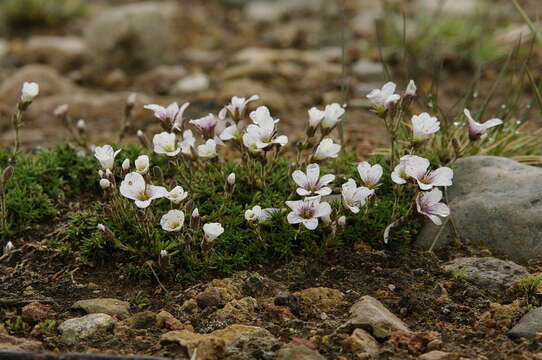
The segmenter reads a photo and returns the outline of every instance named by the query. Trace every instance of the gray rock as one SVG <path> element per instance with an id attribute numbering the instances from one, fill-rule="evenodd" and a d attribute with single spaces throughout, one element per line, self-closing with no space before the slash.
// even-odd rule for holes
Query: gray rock
<path id="1" fill-rule="evenodd" d="M 321 0 L 297 0 L 293 1 L 289 0 L 277 0 L 273 1 L 250 1 L 244 8 L 246 18 L 252 21 L 259 22 L 273 22 L 278 21 L 289 14 L 302 12 L 303 11 L 312 11 L 314 12 L 320 10 L 325 1 Z"/>
<path id="2" fill-rule="evenodd" d="M 61 334 L 62 341 L 67 344 L 74 345 L 82 341 L 106 332 L 112 329 L 116 322 L 110 315 L 97 313 L 95 314 L 90 314 L 83 317 L 75 318 L 64 321 L 59 327 Z"/>
<path id="3" fill-rule="evenodd" d="M 462 274 L 469 281 L 475 284 L 481 288 L 501 291 L 513 283 L 523 278 L 529 274 L 526 268 L 511 261 L 506 261 L 491 257 L 465 257 L 461 258 L 457 258 L 442 267 L 448 272 L 454 271 Z"/>
<path id="4" fill-rule="evenodd" d="M 448 197 L 452 216 L 461 240 L 467 240 L 473 243 L 488 246 L 496 253 L 503 255 L 515 261 L 521 262 L 542 255 L 542 169 L 521 164 L 510 159 L 490 156 L 477 156 L 460 159 L 454 171 L 454 185 L 449 188 Z M 429 249 L 440 227 L 427 223 L 421 232 L 416 242 L 417 247 Z M 450 226 L 446 226 L 436 244 L 436 248 L 442 247 L 451 242 L 454 236 Z"/>
<path id="5" fill-rule="evenodd" d="M 195 92 L 203 91 L 208 89 L 210 85 L 210 81 L 207 75 L 200 73 L 194 73 L 183 78 L 173 85 L 171 92 L 174 95 L 178 95 Z"/>
<path id="6" fill-rule="evenodd" d="M 43 63 L 50 65 L 59 71 L 66 71 L 75 68 L 83 63 L 86 49 L 85 44 L 82 38 L 70 36 L 32 36 L 27 42 L 21 55 L 24 61 L 28 63 L 36 62 Z"/>
<path id="7" fill-rule="evenodd" d="M 113 8 L 105 12 L 93 20 L 87 27 L 85 31 L 85 38 L 90 58 L 97 69 L 113 69 L 118 67 L 129 70 L 147 69 L 164 62 L 170 55 L 168 51 L 171 43 L 171 35 L 170 26 L 177 11 L 177 6 L 171 3 L 157 2 L 142 2 Z"/>
<path id="8" fill-rule="evenodd" d="M 361 77 L 365 81 L 372 81 L 374 82 L 379 81 L 383 81 L 384 77 L 384 68 L 381 63 L 375 62 L 365 59 L 357 61 L 352 68 L 353 73 Z"/>
<path id="9" fill-rule="evenodd" d="M 522 317 L 519 321 L 507 334 L 509 337 L 514 338 L 522 337 L 525 338 L 531 338 L 535 337 L 536 333 L 542 332 L 542 307 L 538 307 L 530 311 Z"/>
<path id="10" fill-rule="evenodd" d="M 350 320 L 340 328 L 347 329 L 363 328 L 377 338 L 386 338 L 394 331 L 400 330 L 410 334 L 410 330 L 405 323 L 387 309 L 383 304 L 373 297 L 367 295 L 364 296 L 350 308 Z"/>
<path id="11" fill-rule="evenodd" d="M 162 94 L 168 94 L 172 86 L 185 76 L 186 70 L 183 66 L 175 65 L 177 66 L 160 65 L 152 70 L 138 76 L 135 81 L 135 88 L 139 89 L 147 93 Z"/>
<path id="12" fill-rule="evenodd" d="M 325 358 L 317 352 L 301 344 L 290 343 L 284 346 L 278 351 L 276 359 L 279 360 L 325 360 Z"/>
<path id="13" fill-rule="evenodd" d="M 99 298 L 95 299 L 81 300 L 73 304 L 71 308 L 77 309 L 81 309 L 85 311 L 90 314 L 97 313 L 102 313 L 110 315 L 122 316 L 126 316 L 129 314 L 130 304 L 127 302 L 121 300 L 110 298 Z"/>
<path id="14" fill-rule="evenodd" d="M 376 356 L 380 351 L 380 346 L 378 342 L 368 333 L 364 330 L 360 328 L 355 329 L 351 336 L 347 338 L 344 342 L 345 347 L 351 351 L 351 352 L 358 353 L 360 352 L 369 354 L 371 356 Z"/>

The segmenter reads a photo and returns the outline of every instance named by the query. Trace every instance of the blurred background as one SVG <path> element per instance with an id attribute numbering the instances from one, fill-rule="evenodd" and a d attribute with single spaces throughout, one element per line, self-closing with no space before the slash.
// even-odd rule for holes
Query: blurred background
<path id="1" fill-rule="evenodd" d="M 158 130 L 151 113 L 141 108 L 148 103 L 191 102 L 188 117 L 200 117 L 219 110 L 232 96 L 260 95 L 261 99 L 281 121 L 282 130 L 291 136 L 302 133 L 307 120 L 306 109 L 332 102 L 347 102 L 349 108 L 345 132 L 350 148 L 363 157 L 387 142 L 385 128 L 369 110 L 365 94 L 391 79 L 403 89 L 410 78 L 417 82 L 421 94 L 418 104 L 420 111 L 428 106 L 438 107 L 442 120 L 454 122 L 465 104 L 478 101 L 487 108 L 486 115 L 513 116 L 538 128 L 540 112 L 534 108 L 533 86 L 525 77 L 525 68 L 531 69 L 535 83 L 540 77 L 540 50 L 523 18 L 510 0 L 191 0 L 166 1 L 91 0 L 0 0 L 0 145 L 9 146 L 13 138 L 9 117 L 15 106 L 23 81 L 37 81 L 41 88 L 40 95 L 27 113 L 23 142 L 27 147 L 47 146 L 66 139 L 69 133 L 53 114 L 57 106 L 68 103 L 72 120 L 85 119 L 90 140 L 97 143 L 115 139 L 121 120 L 125 100 L 132 91 L 138 94 L 132 133 L 139 129 Z M 534 21 L 542 10 L 538 0 L 517 1 Z"/>

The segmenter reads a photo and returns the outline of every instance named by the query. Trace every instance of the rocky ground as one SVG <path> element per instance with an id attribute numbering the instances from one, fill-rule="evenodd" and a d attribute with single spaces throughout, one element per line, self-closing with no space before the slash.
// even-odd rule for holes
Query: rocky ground
<path id="1" fill-rule="evenodd" d="M 361 243 L 353 252 L 335 252 L 322 259 L 289 259 L 272 268 L 261 267 L 224 279 L 209 279 L 186 287 L 174 282 L 174 273 L 157 281 L 138 281 L 127 278 L 123 262 L 88 267 L 69 255 L 47 246 L 50 233 L 0 258 L 0 355 L 2 350 L 140 354 L 188 359 L 197 350 L 197 359 L 433 359 L 542 359 L 542 309 L 536 275 L 542 271 L 542 263 L 530 258 L 540 255 L 540 170 L 497 158 L 480 158 L 460 163 L 449 200 L 455 220 L 439 237 L 436 254 L 415 249 L 392 253 L 371 249 Z M 156 123 L 142 108 L 142 104 L 192 101 L 189 117 L 217 111 L 230 97 L 256 94 L 281 118 L 285 133 L 297 134 L 305 122 L 307 107 L 341 100 L 342 57 L 340 44 L 342 19 L 339 3 L 310 0 L 267 2 L 221 1 L 146 2 L 93 0 L 89 15 L 59 28 L 0 28 L 0 144 L 8 146 L 14 137 L 8 121 L 23 81 L 39 81 L 41 93 L 29 110 L 22 140 L 28 150 L 67 139 L 69 132 L 52 113 L 59 104 L 69 104 L 71 119 L 86 119 L 90 142 L 108 141 L 116 137 L 125 100 L 132 91 L 138 93 L 132 129 L 156 130 Z M 387 142 L 382 124 L 367 110 L 363 95 L 386 80 L 373 30 L 373 21 L 383 13 L 381 1 L 347 1 L 349 85 L 348 141 L 361 158 Z M 474 70 L 467 67 L 445 74 L 441 99 L 450 106 L 462 97 Z M 499 36 L 509 42 L 527 34 L 516 17 Z M 417 248 L 428 249 L 436 236 L 435 229 L 427 225 L 420 237 Z M 476 1 L 451 1 L 444 11 L 468 12 Z M 489 66 L 482 77 L 481 90 L 489 89 L 499 69 Z M 432 1 L 404 1 L 411 16 L 416 9 L 435 6 Z M 430 88 L 430 78 L 421 71 L 419 86 Z M 397 63 L 398 82 L 407 80 Z M 446 61 L 454 68 L 454 55 Z"/>

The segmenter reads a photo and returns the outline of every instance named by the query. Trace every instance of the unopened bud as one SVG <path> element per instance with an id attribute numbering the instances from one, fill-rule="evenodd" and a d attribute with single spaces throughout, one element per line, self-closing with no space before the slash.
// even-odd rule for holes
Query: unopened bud
<path id="1" fill-rule="evenodd" d="M 103 170 L 100 169 L 98 172 L 100 178 L 103 178 L 105 174 Z"/>
<path id="2" fill-rule="evenodd" d="M 100 231 L 105 233 L 106 231 L 107 230 L 105 225 L 100 223 L 97 225 L 97 229 Z"/>
<path id="3" fill-rule="evenodd" d="M 192 213 L 192 217 L 199 217 L 199 212 L 198 208 L 195 208 Z"/>
<path id="4" fill-rule="evenodd" d="M 128 171 L 130 168 L 130 161 L 127 157 L 122 163 L 122 168 L 124 171 Z"/>
<path id="5" fill-rule="evenodd" d="M 163 183 L 164 182 L 164 178 L 162 170 L 159 166 L 153 166 L 152 170 L 153 174 L 154 177 L 158 179 L 158 181 Z"/>
<path id="6" fill-rule="evenodd" d="M 14 167 L 12 166 L 7 166 L 2 173 L 2 181 L 5 185 L 6 184 L 9 182 L 13 175 L 14 171 Z"/>
<path id="7" fill-rule="evenodd" d="M 127 97 L 126 104 L 129 106 L 134 106 L 137 98 L 137 94 L 136 93 L 132 93 Z"/>
<path id="8" fill-rule="evenodd" d="M 146 135 L 144 134 L 142 130 L 138 130 L 137 133 L 138 138 L 143 147 L 148 148 L 146 149 L 151 149 L 150 142 Z"/>
<path id="9" fill-rule="evenodd" d="M 412 98 L 416 96 L 416 94 L 417 88 L 415 83 L 413 80 L 409 80 L 411 81 L 409 82 L 405 92 L 405 97 L 410 97 Z"/>
<path id="10" fill-rule="evenodd" d="M 163 269 L 164 269 L 170 266 L 169 265 L 170 256 L 167 250 L 161 250 L 159 256 L 158 260 L 159 266 Z"/>
<path id="11" fill-rule="evenodd" d="M 107 189 L 111 187 L 111 182 L 107 179 L 105 178 L 101 178 L 99 182 L 100 186 L 103 190 Z"/>
<path id="12" fill-rule="evenodd" d="M 63 104 L 55 108 L 54 113 L 53 111 L 54 116 L 61 118 L 65 117 L 67 115 L 69 108 L 68 104 Z"/>
<path id="13" fill-rule="evenodd" d="M 191 199 L 187 201 L 185 205 L 185 213 L 187 213 L 187 214 L 192 212 L 194 208 L 194 204 L 195 204 L 193 199 Z"/>
<path id="14" fill-rule="evenodd" d="M 227 178 L 227 181 L 229 185 L 233 186 L 235 183 L 236 177 L 235 173 L 230 173 Z"/>
<path id="15" fill-rule="evenodd" d="M 14 246 L 12 242 L 10 241 L 8 241 L 4 247 L 3 250 L 3 255 L 6 255 L 12 252 L 14 248 Z"/>
<path id="16" fill-rule="evenodd" d="M 344 215 L 338 218 L 337 222 L 340 227 L 344 227 L 346 224 L 346 218 Z"/>
<path id="17" fill-rule="evenodd" d="M 86 127 L 86 125 L 85 120 L 81 119 L 77 121 L 76 126 L 80 131 L 84 131 Z"/>

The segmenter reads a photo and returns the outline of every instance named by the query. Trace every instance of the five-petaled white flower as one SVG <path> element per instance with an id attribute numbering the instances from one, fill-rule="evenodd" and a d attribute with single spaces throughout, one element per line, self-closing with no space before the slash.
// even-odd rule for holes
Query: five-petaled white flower
<path id="1" fill-rule="evenodd" d="M 217 145 L 214 139 L 208 139 L 205 144 L 199 145 L 197 148 L 198 156 L 204 158 L 213 158 L 217 156 L 217 151 L 216 149 Z"/>
<path id="2" fill-rule="evenodd" d="M 220 111 L 218 115 L 220 119 L 225 119 L 229 117 L 235 121 L 239 121 L 245 116 L 246 107 L 250 102 L 255 101 L 259 99 L 259 95 L 254 95 L 247 99 L 240 97 L 235 96 L 231 98 L 231 102 L 227 105 L 223 107 Z"/>
<path id="3" fill-rule="evenodd" d="M 218 123 L 218 120 L 216 116 L 212 114 L 210 114 L 206 116 L 198 119 L 190 120 L 189 123 L 195 125 L 205 136 L 210 137 L 214 134 L 214 130 Z"/>
<path id="4" fill-rule="evenodd" d="M 117 155 L 121 150 L 114 151 L 111 145 L 106 145 L 95 148 L 94 153 L 95 158 L 100 162 L 101 167 L 105 170 L 113 168 L 114 164 L 114 160 Z"/>
<path id="5" fill-rule="evenodd" d="M 382 112 L 388 109 L 400 100 L 400 95 L 394 93 L 396 88 L 396 84 L 392 82 L 389 82 L 383 85 L 382 89 L 374 89 L 366 96 L 371 102 L 375 108 L 378 112 Z"/>
<path id="6" fill-rule="evenodd" d="M 500 119 L 496 118 L 488 120 L 483 123 L 479 123 L 474 120 L 469 110 L 464 108 L 464 113 L 468 120 L 468 124 L 469 138 L 472 140 L 476 140 L 481 138 L 485 138 L 489 129 L 502 124 L 504 122 Z"/>
<path id="7" fill-rule="evenodd" d="M 364 206 L 368 198 L 374 194 L 374 190 L 362 186 L 358 188 L 356 183 L 353 179 L 349 179 L 347 182 L 342 185 L 342 201 L 343 205 L 347 208 L 353 213 L 357 213 L 360 211 L 360 207 Z"/>
<path id="8" fill-rule="evenodd" d="M 302 223 L 307 229 L 312 230 L 316 229 L 318 225 L 318 218 L 330 216 L 331 212 L 331 206 L 326 202 L 320 202 L 321 198 L 320 196 L 315 196 L 311 197 L 308 197 L 302 200 L 294 201 L 286 201 L 285 203 L 292 211 L 287 215 L 287 219 L 290 224 L 295 224 Z"/>
<path id="9" fill-rule="evenodd" d="M 143 175 L 147 173 L 149 169 L 150 165 L 149 157 L 146 155 L 140 155 L 134 162 L 136 172 Z"/>
<path id="10" fill-rule="evenodd" d="M 443 224 L 441 218 L 449 216 L 450 212 L 449 207 L 445 204 L 441 202 L 442 196 L 442 192 L 436 188 L 428 192 L 423 192 L 419 193 L 416 199 L 417 211 L 430 219 L 434 224 L 439 225 Z"/>
<path id="11" fill-rule="evenodd" d="M 438 119 L 425 112 L 421 113 L 422 114 L 412 116 L 412 120 L 413 140 L 417 142 L 425 141 L 431 137 L 435 133 L 440 129 L 440 123 Z"/>
<path id="12" fill-rule="evenodd" d="M 177 145 L 176 140 L 176 136 L 174 133 L 162 132 L 153 136 L 153 144 L 154 152 L 158 154 L 164 154 L 168 156 L 173 157 L 177 155 L 181 150 Z"/>
<path id="13" fill-rule="evenodd" d="M 207 223 L 203 225 L 203 229 L 205 236 L 205 238 L 209 241 L 213 241 L 221 235 L 224 231 L 224 230 L 223 226 L 219 223 Z"/>
<path id="14" fill-rule="evenodd" d="M 423 190 L 430 190 L 434 187 L 439 186 L 452 186 L 453 171 L 450 167 L 441 167 L 433 171 L 428 171 L 430 164 L 429 160 L 418 156 L 412 155 L 405 161 L 405 173 L 410 177 L 416 180 L 420 189 Z"/>
<path id="15" fill-rule="evenodd" d="M 183 226 L 185 218 L 184 212 L 180 210 L 173 209 L 168 211 L 167 213 L 163 215 L 160 221 L 160 224 L 163 230 L 170 232 L 180 231 Z"/>
<path id="16" fill-rule="evenodd" d="M 39 86 L 37 83 L 33 82 L 24 82 L 22 88 L 21 97 L 21 101 L 27 103 L 32 101 L 38 96 L 39 92 Z"/>
<path id="17" fill-rule="evenodd" d="M 180 129 L 183 121 L 183 114 L 186 109 L 189 105 L 189 103 L 184 103 L 181 107 L 175 102 L 165 107 L 155 104 L 144 105 L 144 108 L 150 110 L 154 112 L 154 116 L 162 122 L 169 124 L 173 129 Z"/>
<path id="18" fill-rule="evenodd" d="M 373 189 L 377 187 L 381 178 L 383 174 L 383 169 L 381 165 L 377 164 L 372 166 L 367 162 L 365 161 L 358 164 L 357 169 L 362 181 L 367 188 Z"/>
<path id="19" fill-rule="evenodd" d="M 320 168 L 318 164 L 309 164 L 306 169 L 306 174 L 300 170 L 297 170 L 292 173 L 292 177 L 295 183 L 299 186 L 296 191 L 300 196 L 308 196 L 312 194 L 321 195 L 323 196 L 331 194 L 332 190 L 328 187 L 326 185 L 335 180 L 335 175 L 329 174 L 320 177 Z"/>
<path id="20" fill-rule="evenodd" d="M 146 184 L 145 180 L 142 175 L 136 172 L 131 172 L 126 175 L 120 186 L 120 193 L 127 198 L 135 201 L 135 205 L 140 208 L 146 208 L 151 204 L 152 200 L 164 197 L 169 193 L 164 187 Z"/>
<path id="21" fill-rule="evenodd" d="M 337 103 L 332 104 L 326 105 L 324 112 L 324 116 L 321 122 L 322 128 L 327 129 L 333 128 L 336 124 L 342 120 L 341 116 L 345 113 L 345 109 Z"/>
<path id="22" fill-rule="evenodd" d="M 176 186 L 164 196 L 174 204 L 178 204 L 188 197 L 188 193 L 180 186 Z"/>
<path id="23" fill-rule="evenodd" d="M 324 138 L 320 143 L 316 149 L 313 158 L 320 161 L 329 158 L 334 158 L 338 157 L 338 154 L 341 148 L 341 145 L 333 143 L 333 140 L 329 138 Z"/>
<path id="24" fill-rule="evenodd" d="M 276 136 L 275 125 L 279 120 L 272 118 L 267 107 L 261 106 L 254 111 L 250 113 L 250 117 L 254 123 L 249 125 L 246 130 L 246 132 L 243 136 L 243 143 L 249 150 L 257 152 L 273 144 L 277 144 L 284 147 L 288 141 L 287 136 Z"/>

